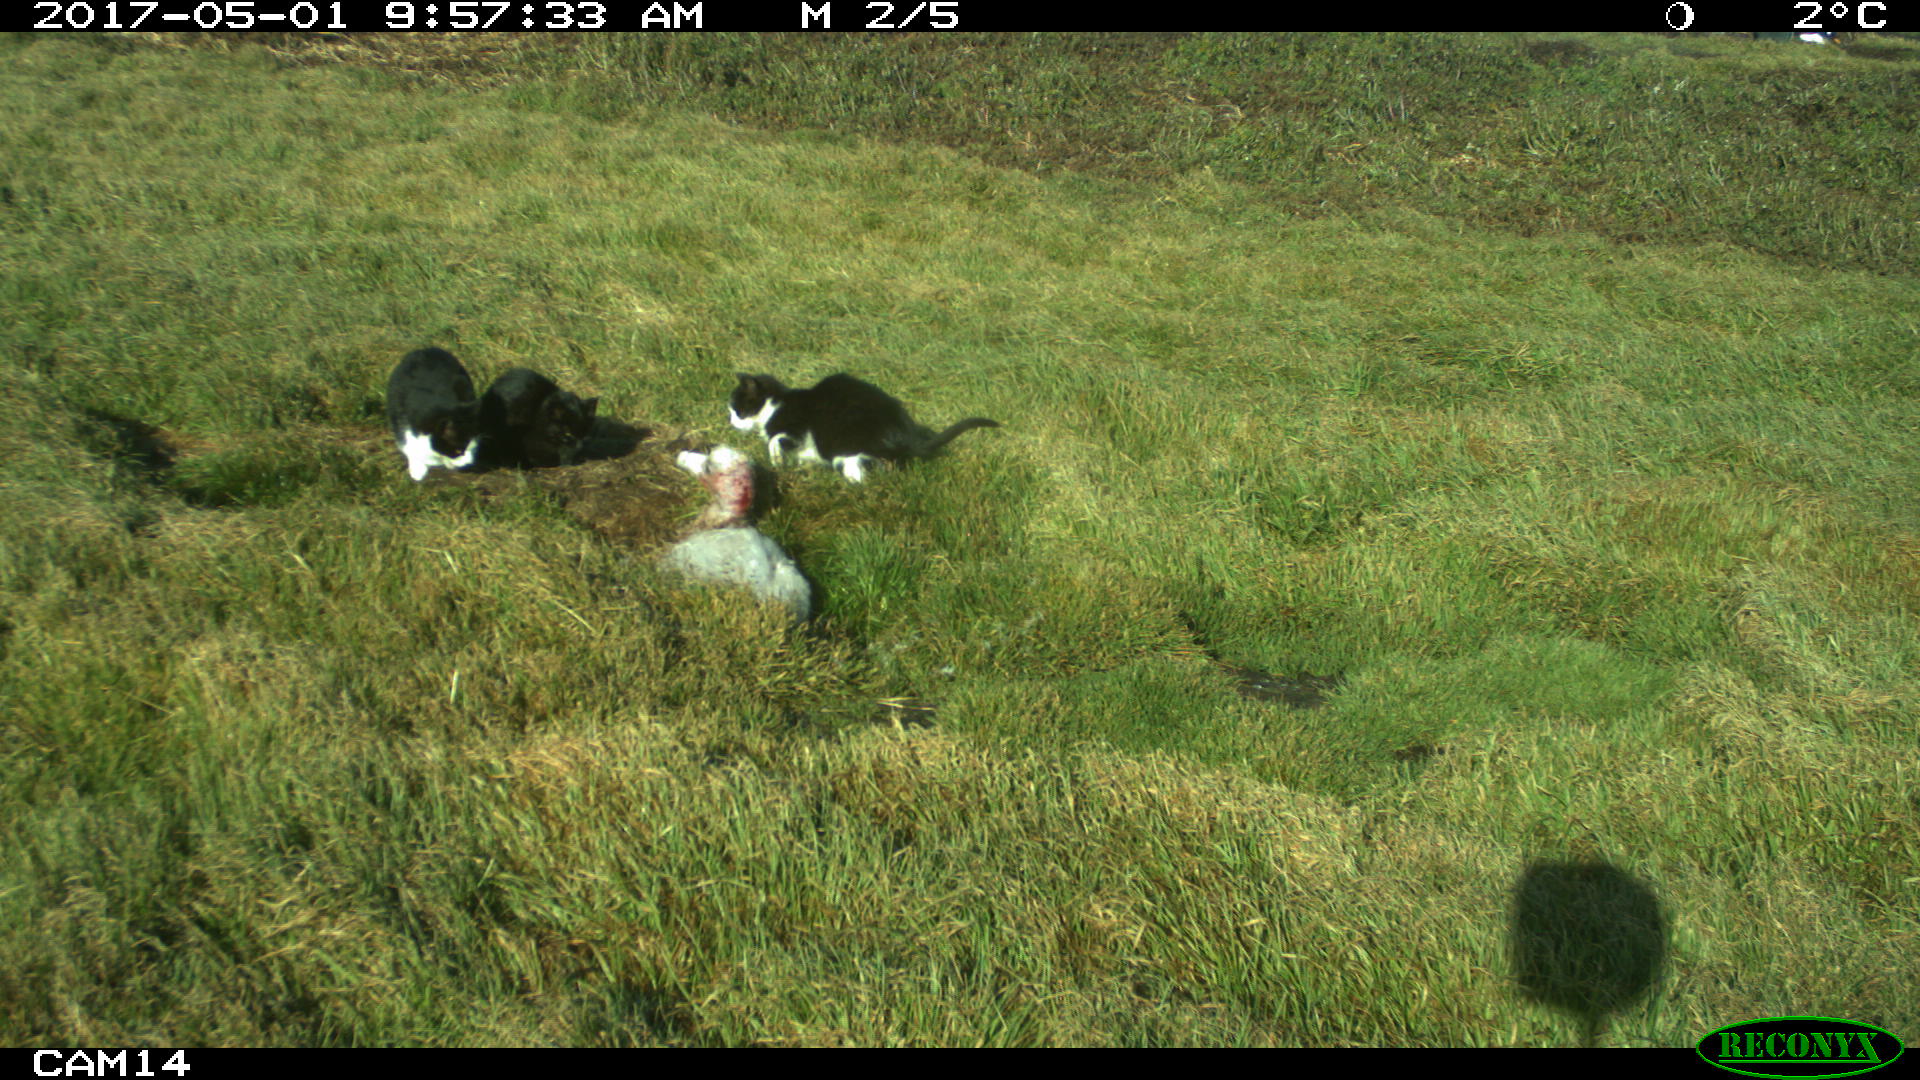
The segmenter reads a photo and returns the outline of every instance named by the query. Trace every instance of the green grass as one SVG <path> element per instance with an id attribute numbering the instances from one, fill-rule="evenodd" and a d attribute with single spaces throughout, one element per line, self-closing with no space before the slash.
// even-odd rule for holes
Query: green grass
<path id="1" fill-rule="evenodd" d="M 0 41 L 0 783 L 0 1039 L 15 1045 L 1559 1045 L 1687 1045 L 1726 1022 L 1793 1013 L 1843 1016 L 1920 1037 L 1912 980 L 1920 942 L 1920 384 L 1912 42 L 1890 36 L 1844 52 L 1713 39 L 1608 36 L 743 38 L 721 36 L 251 41 L 189 50 L 133 36 Z M 824 470 L 786 472 L 766 527 L 819 583 L 821 617 L 806 631 L 725 593 L 685 592 L 539 497 L 410 482 L 381 430 L 383 380 L 400 354 L 428 343 L 453 348 L 480 379 L 526 364 L 600 399 L 602 414 L 733 438 L 722 404 L 736 371 L 871 377 L 937 427 L 968 414 L 1001 419 L 935 461 L 851 487 Z M 1345 677 L 1324 708 L 1299 710 L 1241 696 L 1214 663 Z M 899 698 L 931 704 L 931 726 L 892 723 Z"/>
<path id="2" fill-rule="evenodd" d="M 1629 241 L 1735 243 L 1796 260 L 1905 272 L 1920 259 L 1912 207 L 1917 43 L 1889 36 L 1855 42 L 1848 56 L 1719 36 L 1460 34 L 1203 35 L 1149 34 L 972 36 L 963 45 L 909 34 L 840 38 L 791 35 L 589 36 L 549 65 L 574 77 L 522 93 L 607 117 L 662 100 L 766 126 L 838 129 L 858 135 L 933 141 L 1013 167 L 1180 183 L 1173 199 L 1205 199 L 1208 186 L 1225 180 L 1274 194 L 1306 214 L 1404 207 L 1531 235 L 1590 231 Z M 974 210 L 1005 207 L 1009 195 L 989 181 L 961 196 Z"/>

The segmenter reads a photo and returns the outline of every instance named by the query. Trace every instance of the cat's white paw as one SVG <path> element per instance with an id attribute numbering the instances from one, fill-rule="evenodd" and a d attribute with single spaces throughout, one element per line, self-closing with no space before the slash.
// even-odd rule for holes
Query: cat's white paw
<path id="1" fill-rule="evenodd" d="M 414 481 L 423 481 L 432 466 L 445 460 L 433 450 L 428 436 L 410 430 L 403 433 L 399 443 L 400 449 L 408 464 L 409 474 Z"/>
<path id="2" fill-rule="evenodd" d="M 857 454 L 838 457 L 831 464 L 851 483 L 861 483 L 865 479 L 866 469 L 871 465 L 878 464 L 880 460 L 865 454 Z"/>
<path id="3" fill-rule="evenodd" d="M 470 441 L 462 454 L 452 459 L 443 459 L 446 467 L 452 469 L 465 469 L 472 465 L 476 458 L 480 440 L 478 436 Z"/>

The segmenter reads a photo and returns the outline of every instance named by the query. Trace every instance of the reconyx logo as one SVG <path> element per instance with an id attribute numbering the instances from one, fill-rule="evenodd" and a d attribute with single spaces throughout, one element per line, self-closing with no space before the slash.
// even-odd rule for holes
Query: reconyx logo
<path id="1" fill-rule="evenodd" d="M 1725 1070 L 1750 1076 L 1791 1080 L 1821 1080 L 1870 1072 L 1892 1063 L 1905 1051 L 1900 1041 L 1889 1033 L 1863 1023 L 1830 1017 L 1795 1016 L 1765 1018 L 1728 1025 L 1707 1035 L 1697 1045 L 1697 1052 L 1708 1062 Z"/>

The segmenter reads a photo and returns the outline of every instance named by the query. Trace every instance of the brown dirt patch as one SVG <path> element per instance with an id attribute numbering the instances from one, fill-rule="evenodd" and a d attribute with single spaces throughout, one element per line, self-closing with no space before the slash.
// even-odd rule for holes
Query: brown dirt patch
<path id="1" fill-rule="evenodd" d="M 467 486 L 492 497 L 536 489 L 548 495 L 570 514 L 607 539 L 645 550 L 661 549 L 674 539 L 710 497 L 706 487 L 678 466 L 675 455 L 686 449 L 706 449 L 706 440 L 690 437 L 682 430 L 663 427 L 637 428 L 604 418 L 597 421 L 583 461 L 570 466 L 527 470 L 501 469 L 480 473 L 451 473 L 435 470 L 444 483 Z"/>

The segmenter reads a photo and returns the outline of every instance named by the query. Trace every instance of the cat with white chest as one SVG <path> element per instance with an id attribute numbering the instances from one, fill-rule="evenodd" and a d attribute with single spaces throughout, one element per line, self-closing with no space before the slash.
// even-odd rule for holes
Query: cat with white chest
<path id="1" fill-rule="evenodd" d="M 410 477 L 421 482 L 431 467 L 463 469 L 473 465 L 480 443 L 479 407 L 472 380 L 463 365 L 446 349 L 428 348 L 408 353 L 394 369 L 387 386 L 386 413 L 399 450 L 407 461 Z"/>
<path id="2" fill-rule="evenodd" d="M 977 428 L 1002 426 L 996 421 L 979 417 L 964 419 L 937 433 L 913 421 L 904 404 L 870 383 L 840 372 L 807 389 L 788 388 L 773 376 L 740 374 L 729 403 L 730 421 L 737 430 L 757 430 L 767 437 L 769 454 L 777 465 L 789 449 L 801 460 L 811 460 L 840 470 L 850 482 L 863 480 L 864 464 L 877 461 L 896 462 L 932 456 L 959 434 Z"/>

